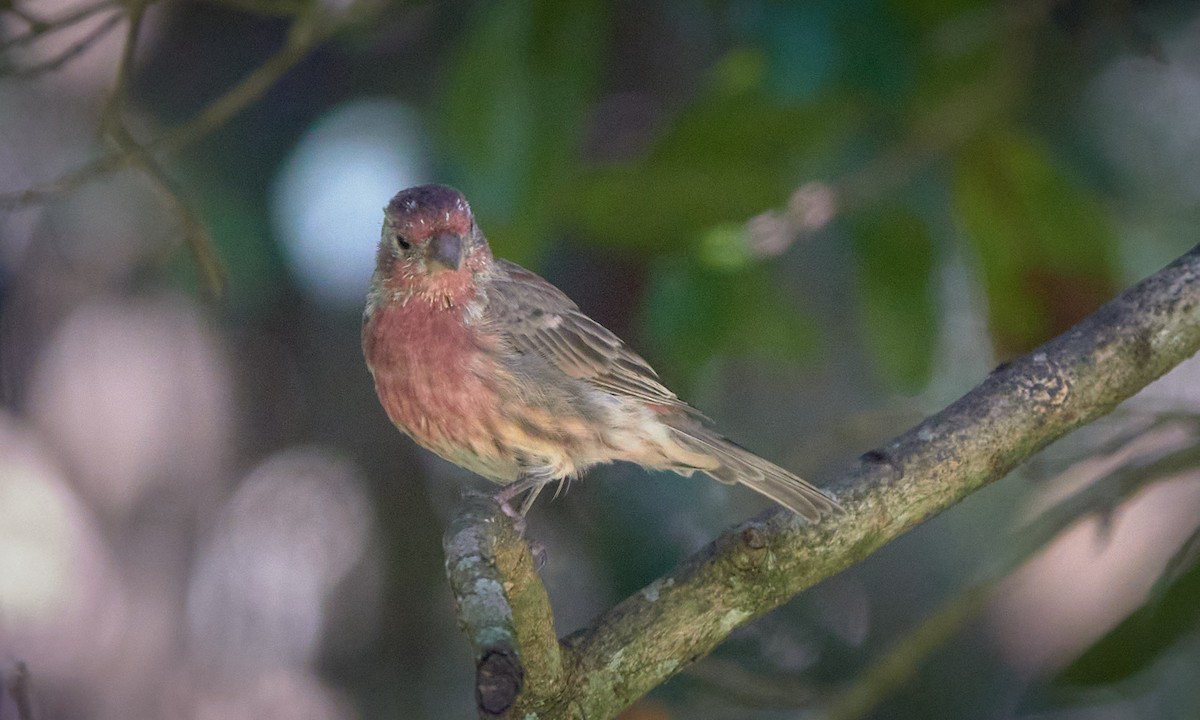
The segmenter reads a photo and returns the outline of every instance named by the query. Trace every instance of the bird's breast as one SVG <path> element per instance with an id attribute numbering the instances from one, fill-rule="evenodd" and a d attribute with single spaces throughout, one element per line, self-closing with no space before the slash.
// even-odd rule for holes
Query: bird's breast
<path id="1" fill-rule="evenodd" d="M 496 339 L 465 323 L 462 307 L 436 306 L 413 296 L 407 303 L 395 302 L 376 307 L 362 328 L 364 353 L 374 378 L 379 398 L 392 422 L 424 446 L 452 461 L 498 480 L 498 474 L 508 474 L 505 468 L 492 468 L 489 458 L 499 453 L 493 442 L 498 404 L 497 389 Z"/>

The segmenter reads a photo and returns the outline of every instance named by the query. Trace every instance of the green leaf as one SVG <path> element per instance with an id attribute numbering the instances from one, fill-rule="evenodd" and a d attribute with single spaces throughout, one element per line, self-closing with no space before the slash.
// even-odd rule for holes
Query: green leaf
<path id="1" fill-rule="evenodd" d="M 876 365 L 885 379 L 900 390 L 917 392 L 929 379 L 937 336 L 937 321 L 934 299 L 933 275 L 935 256 L 932 242 L 925 224 L 916 214 L 902 208 L 885 208 L 866 217 L 854 218 L 853 232 L 864 336 Z"/>
<path id="2" fill-rule="evenodd" d="M 577 194 L 563 212 L 584 235 L 606 244 L 661 254 L 687 246 L 716 226 L 741 223 L 764 210 L 781 205 L 803 177 L 813 174 L 821 162 L 828 162 L 837 139 L 847 133 L 849 109 L 829 102 L 801 107 L 782 107 L 769 101 L 762 89 L 762 56 L 751 50 L 734 50 L 715 65 L 709 89 L 671 123 L 646 155 L 630 162 L 582 170 Z M 843 118 L 840 123 L 830 121 L 831 114 Z"/>
<path id="3" fill-rule="evenodd" d="M 891 12 L 925 32 L 946 32 L 947 26 L 956 21 L 961 24 L 970 23 L 965 27 L 972 29 L 992 18 L 982 14 L 989 11 L 998 12 L 1002 9 L 981 0 L 886 0 L 884 5 Z"/>
<path id="4" fill-rule="evenodd" d="M 814 321 L 780 294 L 765 267 L 756 266 L 734 271 L 700 265 L 675 256 L 659 263 L 651 271 L 645 305 L 645 326 L 654 363 L 668 380 L 668 384 L 694 381 L 704 366 L 716 355 L 754 355 L 792 363 L 805 359 L 814 348 L 816 337 Z"/>
<path id="5" fill-rule="evenodd" d="M 233 190 L 218 177 L 195 165 L 190 188 L 196 211 L 206 225 L 217 255 L 226 273 L 227 287 L 221 305 L 235 312 L 252 312 L 261 310 L 276 301 L 278 293 L 285 284 L 287 275 L 286 265 L 278 247 L 273 241 L 265 218 L 255 200 Z M 193 292 L 200 290 L 195 261 L 186 248 L 180 247 L 168 267 L 168 272 L 174 281 Z"/>
<path id="6" fill-rule="evenodd" d="M 453 181 L 470 197 L 476 214 L 487 219 L 485 228 L 493 245 L 505 256 L 520 262 L 531 262 L 546 239 L 561 196 L 566 194 L 578 170 L 578 151 L 585 114 L 595 95 L 607 22 L 604 2 L 557 3 L 550 0 L 516 0 L 504 3 L 483 4 L 467 30 L 447 80 L 440 125 Z"/>
<path id="7" fill-rule="evenodd" d="M 954 200 L 967 237 L 980 264 L 989 305 L 989 321 L 993 337 L 1003 354 L 1020 353 L 1069 328 L 1115 294 L 1115 233 L 1099 201 L 1070 180 L 1037 143 L 1012 131 L 991 131 L 966 146 L 956 155 L 953 180 Z"/>
<path id="8" fill-rule="evenodd" d="M 1093 645 L 1053 679 L 1053 685 L 1061 689 L 1074 689 L 1122 682 L 1144 671 L 1182 639 L 1200 628 L 1200 564 L 1195 564 L 1171 583 L 1158 599 L 1143 605 Z"/>

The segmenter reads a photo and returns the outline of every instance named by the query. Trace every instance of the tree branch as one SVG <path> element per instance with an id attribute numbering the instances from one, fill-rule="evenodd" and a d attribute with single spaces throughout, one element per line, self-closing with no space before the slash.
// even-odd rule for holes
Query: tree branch
<path id="1" fill-rule="evenodd" d="M 348 7 L 332 14 L 323 10 L 321 3 L 314 4 L 294 19 L 283 47 L 186 123 L 166 131 L 159 137 L 141 145 L 151 156 L 178 151 L 199 141 L 221 127 L 231 118 L 258 99 L 312 50 L 344 27 L 363 20 L 375 6 L 370 0 L 357 0 Z M 137 162 L 137 157 L 118 147 L 47 183 L 17 191 L 0 193 L 0 210 L 14 209 L 48 201 L 107 174 Z"/>
<path id="2" fill-rule="evenodd" d="M 1154 452 L 1161 451 L 1163 446 L 1178 443 L 1183 445 L 1147 463 L 1144 456 L 1134 454 L 1133 462 L 1115 470 L 1043 512 L 1004 545 L 1008 548 L 985 579 L 967 586 L 894 644 L 889 650 L 870 664 L 856 679 L 833 696 L 819 715 L 825 720 L 854 720 L 868 715 L 891 694 L 910 681 L 932 653 L 953 637 L 987 605 L 996 587 L 1014 571 L 1067 530 L 1086 517 L 1111 512 L 1118 504 L 1155 482 L 1200 465 L 1200 452 L 1194 427 L 1182 428 L 1177 421 L 1174 428 L 1160 429 Z M 1155 431 L 1146 429 L 1144 437 Z"/>
<path id="3" fill-rule="evenodd" d="M 108 137 L 118 149 L 128 157 L 131 164 L 141 170 L 181 224 L 185 242 L 199 271 L 202 289 L 213 299 L 219 299 L 224 291 L 226 279 L 223 266 L 205 226 L 157 161 L 132 135 L 124 119 L 124 109 L 146 7 L 153 0 L 130 1 L 127 8 L 129 24 L 114 85 L 100 122 L 102 134 Z"/>
<path id="4" fill-rule="evenodd" d="M 60 31 L 85 20 L 100 12 L 119 9 L 120 5 L 116 0 L 98 0 L 98 1 L 75 8 L 57 18 L 50 20 L 35 18 L 22 9 L 14 6 L 3 9 L 22 19 L 30 27 L 26 33 L 13 36 L 0 42 L 0 53 L 31 44 L 39 39 Z"/>
<path id="5" fill-rule="evenodd" d="M 943 511 L 985 485 L 999 479 L 1049 443 L 1104 414 L 1200 349 L 1200 245 L 1094 313 L 1073 329 L 1028 354 L 996 368 L 980 385 L 940 412 L 859 459 L 830 482 L 847 514 L 808 526 L 780 508 L 730 530 L 676 568 L 600 617 L 594 624 L 562 640 L 562 664 L 547 678 L 526 663 L 524 688 L 505 716 L 608 718 L 709 651 L 737 627 L 777 607 L 802 590 L 859 561 L 924 520 Z M 506 595 L 515 628 L 529 622 L 549 624 L 546 606 L 519 598 L 510 590 Z M 495 557 L 512 552 L 528 557 L 524 543 L 510 530 L 490 529 Z M 469 628 L 481 624 L 460 585 L 453 583 L 463 624 Z M 497 586 L 518 585 L 497 563 Z M 502 527 L 509 524 L 494 510 L 484 524 Z M 455 526 L 465 533 L 475 520 L 460 515 Z M 515 658 L 530 654 L 518 635 Z"/>
<path id="6" fill-rule="evenodd" d="M 64 65 L 85 53 L 101 39 L 114 29 L 124 18 L 124 13 L 115 9 L 107 18 L 80 38 L 54 56 L 41 62 L 28 66 L 0 65 L 0 77 L 9 77 L 26 79 L 57 71 Z"/>
<path id="7" fill-rule="evenodd" d="M 499 716 L 509 709 L 523 689 L 541 697 L 555 692 L 563 674 L 563 659 L 553 624 L 552 612 L 545 589 L 538 576 L 526 544 L 492 498 L 480 495 L 469 495 L 445 534 L 446 571 L 458 606 L 460 622 L 475 651 L 477 672 L 476 697 L 478 707 L 484 716 Z"/>

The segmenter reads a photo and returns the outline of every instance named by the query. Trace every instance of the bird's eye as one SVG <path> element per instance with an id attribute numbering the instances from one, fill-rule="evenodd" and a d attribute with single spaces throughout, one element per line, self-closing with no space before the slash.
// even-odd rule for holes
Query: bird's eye
<path id="1" fill-rule="evenodd" d="M 411 246 L 409 242 L 400 235 L 395 235 L 395 241 L 399 248 L 403 250 L 408 250 Z"/>

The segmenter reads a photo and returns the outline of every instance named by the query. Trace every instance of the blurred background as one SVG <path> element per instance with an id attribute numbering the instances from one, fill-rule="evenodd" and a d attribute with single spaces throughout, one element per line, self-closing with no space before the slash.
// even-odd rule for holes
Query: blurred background
<path id="1" fill-rule="evenodd" d="M 1000 360 L 1036 346 L 1194 245 L 1200 213 L 1200 9 L 1192 2 L 774 0 L 392 3 L 369 0 L 6 0 L 0 3 L 0 669 L 0 718 L 15 718 L 24 663 L 40 718 L 464 718 L 474 713 L 472 660 L 442 574 L 441 534 L 461 492 L 485 483 L 417 448 L 388 424 L 360 355 L 359 323 L 384 204 L 402 187 L 437 180 L 465 191 L 496 253 L 538 270 L 647 357 L 669 385 L 749 447 L 815 481 L 968 390 Z M 1200 603 L 1199 364 L 1192 362 L 1017 472 L 752 625 L 628 711 L 626 718 L 1195 718 Z M 546 580 L 561 634 L 578 628 L 765 504 L 742 489 L 619 466 L 598 469 L 531 513 L 529 535 L 547 548 Z"/>

